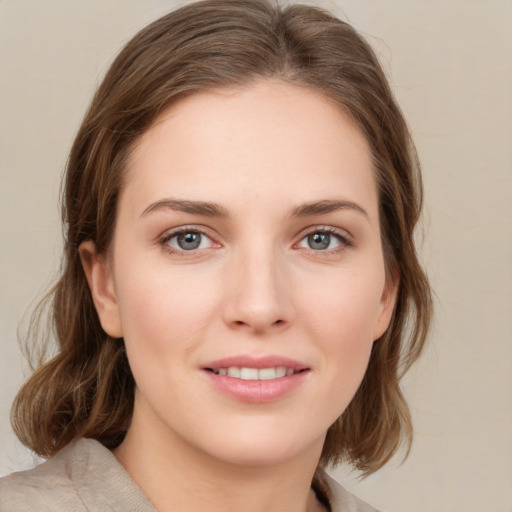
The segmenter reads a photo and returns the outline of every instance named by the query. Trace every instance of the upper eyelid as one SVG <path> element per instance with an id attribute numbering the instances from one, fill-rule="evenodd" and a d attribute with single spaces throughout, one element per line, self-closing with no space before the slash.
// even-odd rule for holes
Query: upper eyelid
<path id="1" fill-rule="evenodd" d="M 196 226 L 179 226 L 181 227 L 172 228 L 165 231 L 162 235 L 157 238 L 157 243 L 160 248 L 166 252 L 175 256 L 179 256 L 184 258 L 197 256 L 198 254 L 213 248 L 214 249 L 220 248 L 222 246 L 218 242 L 203 229 Z M 209 239 L 211 243 L 210 247 L 187 250 L 176 247 L 168 242 L 182 233 L 186 233 L 188 232 L 196 232 Z"/>
<path id="2" fill-rule="evenodd" d="M 208 228 L 203 226 L 193 225 L 184 225 L 186 226 L 181 226 L 165 230 L 158 238 L 159 240 L 168 239 L 185 232 L 196 232 L 204 235 L 211 239 L 213 238 Z"/>
<path id="3" fill-rule="evenodd" d="M 221 245 L 216 236 L 211 233 L 212 230 L 206 226 L 200 225 L 184 225 L 168 229 L 161 234 L 158 238 L 159 243 L 163 243 L 180 234 L 186 232 L 197 232 L 207 237 L 215 244 Z M 310 234 L 317 232 L 323 232 L 338 236 L 347 242 L 352 243 L 354 238 L 352 234 L 345 229 L 329 225 L 313 225 L 302 229 L 295 237 L 294 245 Z"/>
<path id="4" fill-rule="evenodd" d="M 220 243 L 204 229 L 194 226 L 181 226 L 183 227 L 172 228 L 163 232 L 156 240 L 157 244 L 167 251 L 171 249 L 174 254 L 180 253 L 192 255 L 199 251 L 203 251 L 209 249 L 222 247 Z M 211 246 L 207 248 L 195 249 L 187 251 L 182 249 L 171 246 L 172 245 L 168 242 L 175 237 L 183 233 L 187 233 L 188 232 L 196 232 L 207 238 L 210 242 Z"/>
<path id="5" fill-rule="evenodd" d="M 300 237 L 300 240 L 306 236 L 313 233 L 318 232 L 324 232 L 336 235 L 351 241 L 354 239 L 353 235 L 345 229 L 333 226 L 327 225 L 314 225 L 316 226 L 311 226 L 302 230 L 296 237 Z"/>
<path id="6" fill-rule="evenodd" d="M 302 232 L 298 237 L 297 241 L 293 244 L 292 248 L 296 250 L 304 250 L 313 253 L 319 257 L 323 255 L 324 257 L 340 253 L 355 246 L 354 240 L 351 234 L 341 228 L 337 228 L 330 226 L 317 226 Z M 311 248 L 299 247 L 305 238 L 312 234 L 319 233 L 326 233 L 334 237 L 338 240 L 339 246 L 334 248 L 328 249 L 316 250 Z"/>

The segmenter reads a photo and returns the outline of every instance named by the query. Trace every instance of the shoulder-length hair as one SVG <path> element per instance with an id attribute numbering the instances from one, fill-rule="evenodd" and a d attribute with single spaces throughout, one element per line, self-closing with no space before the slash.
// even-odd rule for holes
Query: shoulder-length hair
<path id="1" fill-rule="evenodd" d="M 72 146 L 63 189 L 62 210 L 65 238 L 61 277 L 33 316 L 32 334 L 40 336 L 37 320 L 45 303 L 51 303 L 51 320 L 58 347 L 57 355 L 39 367 L 18 393 L 12 409 L 12 424 L 21 441 L 42 457 L 54 454 L 75 438 L 95 438 L 109 448 L 115 448 L 124 438 L 133 410 L 134 384 L 122 340 L 111 338 L 103 331 L 93 304 L 77 248 L 83 241 L 92 240 L 100 253 L 108 250 L 116 223 L 116 206 L 127 158 L 136 141 L 175 100 L 210 88 L 244 86 L 263 78 L 275 78 L 325 94 L 354 119 L 370 145 L 378 190 L 383 251 L 387 274 L 399 280 L 397 301 L 391 323 L 384 335 L 374 343 L 365 378 L 349 406 L 328 431 L 319 466 L 347 460 L 367 475 L 382 466 L 395 452 L 403 438 L 410 448 L 412 433 L 410 412 L 398 384 L 403 374 L 420 355 L 428 330 L 432 307 L 429 284 L 416 255 L 413 232 L 421 211 L 422 187 L 417 155 L 405 122 L 381 68 L 371 48 L 351 26 L 319 8 L 302 5 L 281 6 L 268 0 L 208 0 L 189 4 L 161 18 L 144 28 L 126 45 L 111 66 L 94 97 Z"/>

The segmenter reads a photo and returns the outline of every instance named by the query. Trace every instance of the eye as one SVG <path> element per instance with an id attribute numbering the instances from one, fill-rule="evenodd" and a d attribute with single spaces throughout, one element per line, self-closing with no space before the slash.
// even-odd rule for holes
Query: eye
<path id="1" fill-rule="evenodd" d="M 316 251 L 328 251 L 350 246 L 352 244 L 347 237 L 336 231 L 332 229 L 318 229 L 315 231 L 311 232 L 301 239 L 298 245 L 298 247 L 309 249 Z"/>
<path id="2" fill-rule="evenodd" d="M 200 230 L 188 228 L 172 232 L 168 234 L 161 240 L 161 244 L 165 246 L 173 252 L 189 252 L 197 250 L 210 248 L 214 245 L 213 241 L 204 233 Z"/>

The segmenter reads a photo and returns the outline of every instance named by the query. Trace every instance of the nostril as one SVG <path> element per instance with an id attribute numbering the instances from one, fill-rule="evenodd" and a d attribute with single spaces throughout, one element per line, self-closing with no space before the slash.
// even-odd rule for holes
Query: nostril
<path id="1" fill-rule="evenodd" d="M 250 326 L 251 324 L 250 322 L 246 322 L 241 320 L 235 320 L 234 322 L 233 320 L 233 325 L 240 326 Z M 285 322 L 284 320 L 280 319 L 278 319 L 270 324 L 270 326 L 276 326 L 276 327 L 284 324 Z"/>

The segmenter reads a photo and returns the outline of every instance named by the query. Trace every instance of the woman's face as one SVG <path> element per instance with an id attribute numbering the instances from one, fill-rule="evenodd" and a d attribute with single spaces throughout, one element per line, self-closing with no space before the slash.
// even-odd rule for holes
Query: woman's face
<path id="1" fill-rule="evenodd" d="M 394 287 L 386 284 L 379 226 L 377 192 L 368 144 L 353 122 L 320 93 L 272 80 L 237 90 L 226 89 L 196 94 L 174 104 L 135 146 L 119 201 L 117 223 L 109 260 L 94 256 L 88 272 L 96 304 L 104 329 L 113 336 L 124 336 L 128 357 L 137 386 L 133 424 L 160 442 L 180 443 L 213 457 L 238 464 L 274 464 L 312 450 L 320 451 L 327 429 L 346 408 L 364 376 L 373 343 L 387 328 L 394 301 Z"/>

